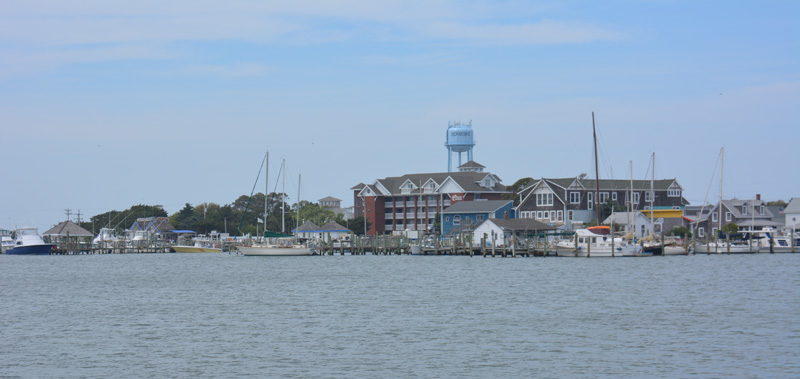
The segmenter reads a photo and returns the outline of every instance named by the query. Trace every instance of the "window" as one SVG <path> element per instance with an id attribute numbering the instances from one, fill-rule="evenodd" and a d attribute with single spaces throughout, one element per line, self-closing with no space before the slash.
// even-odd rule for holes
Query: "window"
<path id="1" fill-rule="evenodd" d="M 591 210 L 593 209 L 594 201 L 593 202 L 594 193 L 590 192 L 588 193 L 587 194 L 587 206 L 589 210 Z"/>
<path id="2" fill-rule="evenodd" d="M 399 188 L 401 188 L 401 192 L 402 194 L 406 194 L 410 193 L 414 186 L 412 183 L 408 182 L 406 182 Z"/>
<path id="3" fill-rule="evenodd" d="M 557 210 L 557 221 L 563 221 L 563 211 L 559 210 L 558 212 Z"/>
<path id="4" fill-rule="evenodd" d="M 543 212 L 541 211 L 537 211 L 537 215 L 536 218 L 538 219 L 542 219 L 543 217 Z"/>
<path id="5" fill-rule="evenodd" d="M 653 201 L 654 197 L 654 195 L 653 191 L 646 191 L 645 194 L 645 200 L 646 202 L 650 202 Z M 638 204 L 638 201 L 637 202 Z"/>
<path id="6" fill-rule="evenodd" d="M 634 192 L 632 195 L 632 203 L 634 204 L 638 204 L 640 199 L 640 193 L 638 192 Z"/>
<path id="7" fill-rule="evenodd" d="M 765 215 L 765 208 L 763 205 L 759 207 L 759 214 L 761 215 Z"/>
<path id="8" fill-rule="evenodd" d="M 730 222 L 732 220 L 732 216 L 731 212 L 726 212 L 725 215 L 725 220 L 726 222 Z"/>
<path id="9" fill-rule="evenodd" d="M 448 216 L 445 217 L 445 222 L 450 222 L 450 217 Z"/>
<path id="10" fill-rule="evenodd" d="M 668 192 L 668 197 L 680 197 L 681 195 L 681 190 L 677 189 L 669 189 Z"/>
<path id="11" fill-rule="evenodd" d="M 618 196 L 617 192 L 612 192 L 611 195 L 612 201 L 616 201 L 618 200 Z"/>
<path id="12" fill-rule="evenodd" d="M 556 219 L 556 211 L 550 211 L 549 214 L 549 218 L 552 222 L 553 221 Z"/>
<path id="13" fill-rule="evenodd" d="M 679 206 L 673 206 L 672 209 L 675 210 L 679 210 L 682 208 Z"/>
<path id="14" fill-rule="evenodd" d="M 716 228 L 712 228 L 712 236 L 718 236 L 718 229 Z"/>
<path id="15" fill-rule="evenodd" d="M 579 204 L 580 202 L 580 192 L 570 192 L 570 203 L 573 204 Z"/>
<path id="16" fill-rule="evenodd" d="M 609 193 L 607 192 L 603 192 L 599 194 L 599 203 L 605 203 L 607 202 L 609 197 Z"/>
<path id="17" fill-rule="evenodd" d="M 718 220 L 718 212 L 713 212 L 712 215 L 712 222 L 717 222 Z"/>
<path id="18" fill-rule="evenodd" d="M 748 207 L 747 205 L 743 205 L 741 208 L 741 213 L 744 215 L 748 215 Z"/>
<path id="19" fill-rule="evenodd" d="M 457 215 L 455 216 L 453 216 L 453 225 L 460 225 L 461 221 L 461 216 Z"/>
<path id="20" fill-rule="evenodd" d="M 553 204 L 553 193 L 538 193 L 540 194 L 536 194 L 536 205 L 539 206 L 552 206 Z"/>
<path id="21" fill-rule="evenodd" d="M 574 219 L 574 212 L 572 210 L 568 210 L 570 211 L 567 211 L 567 218 L 570 222 L 571 221 Z"/>
<path id="22" fill-rule="evenodd" d="M 705 237 L 705 234 L 704 227 L 699 227 L 697 232 L 699 237 Z"/>
<path id="23" fill-rule="evenodd" d="M 485 216 L 483 215 L 477 215 L 477 220 L 479 221 L 483 221 L 485 218 Z"/>

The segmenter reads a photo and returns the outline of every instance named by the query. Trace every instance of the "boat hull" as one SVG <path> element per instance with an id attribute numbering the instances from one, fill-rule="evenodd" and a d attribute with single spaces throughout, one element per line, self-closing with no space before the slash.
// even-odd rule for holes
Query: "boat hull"
<path id="1" fill-rule="evenodd" d="M 172 246 L 173 250 L 177 253 L 220 253 L 222 249 L 216 248 L 199 247 L 191 246 Z"/>
<path id="2" fill-rule="evenodd" d="M 51 244 L 45 244 L 43 245 L 37 245 L 17 246 L 11 249 L 6 251 L 6 254 L 17 255 L 50 255 L 52 248 L 55 246 Z"/>
<path id="3" fill-rule="evenodd" d="M 305 247 L 240 247 L 239 249 L 242 255 L 249 256 L 308 256 L 313 255 L 313 251 L 309 248 Z"/>

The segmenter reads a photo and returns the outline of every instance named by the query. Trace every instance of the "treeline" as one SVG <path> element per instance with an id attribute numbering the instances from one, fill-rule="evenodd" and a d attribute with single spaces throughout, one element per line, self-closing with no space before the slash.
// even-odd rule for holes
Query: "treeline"
<path id="1" fill-rule="evenodd" d="M 283 193 L 270 193 L 268 197 L 259 192 L 251 197 L 246 195 L 239 196 L 233 203 L 222 205 L 210 202 L 193 205 L 187 202 L 182 209 L 170 215 L 159 205 L 135 205 L 123 211 L 109 211 L 94 216 L 87 222 L 82 222 L 81 226 L 96 233 L 102 227 L 112 228 L 120 232 L 130 227 L 137 218 L 150 217 L 169 217 L 171 224 L 177 229 L 190 230 L 204 234 L 212 231 L 225 232 L 235 235 L 254 235 L 263 233 L 265 206 L 267 204 L 266 230 L 273 232 L 280 232 L 284 230 L 289 233 L 298 226 L 298 207 L 300 224 L 306 221 L 311 221 L 320 226 L 329 222 L 336 222 L 348 228 L 357 234 L 364 234 L 364 221 L 362 217 L 348 220 L 328 209 L 323 208 L 318 204 L 305 201 L 293 204 L 283 203 Z"/>

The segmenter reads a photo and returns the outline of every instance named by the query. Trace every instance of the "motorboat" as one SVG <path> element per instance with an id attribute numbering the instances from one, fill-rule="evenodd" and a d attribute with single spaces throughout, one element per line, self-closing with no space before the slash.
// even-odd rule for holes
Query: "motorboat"
<path id="1" fill-rule="evenodd" d="M 113 248 L 115 243 L 120 240 L 116 234 L 114 229 L 110 228 L 101 228 L 97 236 L 93 240 L 93 246 L 100 248 Z"/>
<path id="2" fill-rule="evenodd" d="M 556 251 L 558 256 L 579 257 L 606 257 L 629 256 L 645 256 L 643 249 L 640 245 L 630 242 L 620 237 L 613 236 L 610 232 L 610 228 L 602 226 L 597 226 L 584 229 L 577 229 L 573 238 L 561 241 L 556 244 Z"/>
<path id="3" fill-rule="evenodd" d="M 747 244 L 736 242 L 715 241 L 717 242 L 697 243 L 694 248 L 694 252 L 700 254 L 744 254 L 753 252 L 751 247 Z"/>
<path id="4" fill-rule="evenodd" d="M 14 247 L 16 241 L 12 237 L 11 231 L 5 230 L 0 230 L 0 253 L 4 253 Z"/>
<path id="5" fill-rule="evenodd" d="M 193 245 L 176 245 L 171 248 L 177 253 L 218 253 L 222 252 L 222 249 L 214 246 L 213 244 L 206 243 L 202 241 L 195 241 Z"/>
<path id="6" fill-rule="evenodd" d="M 45 243 L 41 236 L 38 234 L 38 230 L 35 228 L 20 228 L 15 231 L 16 237 L 13 248 L 6 251 L 6 254 L 25 255 L 49 255 L 55 246 L 54 244 Z"/>
<path id="7" fill-rule="evenodd" d="M 309 256 L 314 254 L 314 250 L 306 245 L 300 243 L 294 239 L 279 238 L 271 242 L 265 240 L 264 243 L 256 244 L 249 246 L 240 246 L 238 249 L 242 255 L 249 256 Z"/>

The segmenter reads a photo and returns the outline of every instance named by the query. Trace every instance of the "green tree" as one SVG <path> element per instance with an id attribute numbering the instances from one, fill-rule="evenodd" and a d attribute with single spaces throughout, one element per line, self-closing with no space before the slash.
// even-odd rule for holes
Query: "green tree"
<path id="1" fill-rule="evenodd" d="M 733 234 L 738 233 L 739 229 L 738 225 L 734 223 L 730 223 L 725 225 L 722 227 L 722 232 L 729 236 Z"/>
<path id="2" fill-rule="evenodd" d="M 346 226 L 357 235 L 365 235 L 364 224 L 364 216 L 359 216 L 349 220 L 347 220 L 345 224 L 339 223 Z M 367 227 L 368 229 L 370 225 L 368 222 Z"/>
<path id="3" fill-rule="evenodd" d="M 185 203 L 185 206 L 179 211 L 171 216 L 170 217 L 170 221 L 175 228 L 179 229 L 183 229 L 194 230 L 197 226 L 198 218 L 194 208 L 190 203 Z"/>
<path id="4" fill-rule="evenodd" d="M 784 207 L 788 206 L 788 203 L 782 200 L 778 200 L 774 201 L 771 201 L 767 202 L 767 205 L 770 206 L 775 206 Z"/>
<path id="5" fill-rule="evenodd" d="M 518 205 L 519 201 L 519 195 L 522 190 L 534 182 L 536 180 L 530 177 L 526 177 L 518 180 L 507 189 L 512 192 L 504 195 L 505 199 L 510 200 L 514 200 L 514 205 Z"/>

